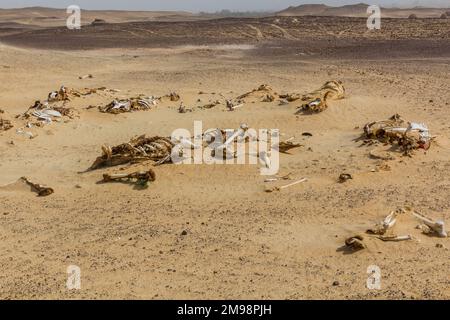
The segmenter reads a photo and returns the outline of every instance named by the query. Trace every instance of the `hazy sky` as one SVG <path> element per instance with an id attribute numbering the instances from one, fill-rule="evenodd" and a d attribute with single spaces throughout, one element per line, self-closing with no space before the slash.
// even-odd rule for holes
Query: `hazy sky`
<path id="1" fill-rule="evenodd" d="M 413 6 L 429 6 L 450 7 L 450 0 L 355 0 L 285 0 L 67 0 L 0 0 L 0 8 L 11 8 L 35 6 L 41 6 L 63 8 L 73 4 L 79 5 L 83 9 L 116 9 L 139 10 L 184 10 L 196 12 L 201 11 L 214 11 L 223 9 L 238 10 L 253 10 L 257 11 L 266 10 L 277 10 L 285 8 L 292 5 L 299 5 L 303 3 L 324 3 L 335 6 L 362 2 L 370 4 L 376 4 L 384 6 L 394 6 L 398 7 Z"/>

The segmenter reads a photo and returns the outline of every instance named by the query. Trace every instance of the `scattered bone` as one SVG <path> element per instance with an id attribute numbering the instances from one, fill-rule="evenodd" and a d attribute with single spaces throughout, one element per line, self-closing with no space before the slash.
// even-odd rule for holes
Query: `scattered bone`
<path id="1" fill-rule="evenodd" d="M 75 111 L 71 108 L 62 107 L 51 104 L 47 101 L 42 102 L 38 100 L 25 112 L 23 114 L 19 114 L 16 118 L 23 119 L 29 119 L 30 117 L 34 117 L 43 122 L 34 123 L 34 125 L 39 126 L 43 123 L 51 123 L 53 120 L 61 118 L 63 116 L 73 119 L 76 115 Z"/>
<path id="2" fill-rule="evenodd" d="M 237 139 L 239 138 L 244 139 L 249 128 L 247 124 L 241 124 L 239 129 L 235 131 L 235 133 L 229 137 L 227 139 L 223 144 L 218 146 L 216 149 L 218 150 L 227 149 L 227 147 Z M 226 137 L 225 131 L 222 131 L 222 135 L 225 139 Z"/>
<path id="3" fill-rule="evenodd" d="M 13 126 L 10 120 L 7 120 L 0 118 L 0 132 L 2 131 L 6 131 L 12 128 L 13 128 Z"/>
<path id="4" fill-rule="evenodd" d="M 290 173 L 284 176 L 277 176 L 274 178 L 268 178 L 263 181 L 267 183 L 270 182 L 275 182 L 279 180 L 290 180 L 291 178 L 292 173 Z"/>
<path id="5" fill-rule="evenodd" d="M 303 112 L 309 112 L 314 113 L 321 112 L 328 108 L 328 100 L 334 100 L 343 99 L 345 96 L 345 89 L 341 81 L 328 81 L 319 89 L 310 93 L 303 95 L 301 99 L 305 102 L 299 109 L 296 114 Z"/>
<path id="6" fill-rule="evenodd" d="M 243 106 L 244 106 L 244 104 L 239 102 L 237 103 L 239 104 L 235 104 L 231 101 L 233 100 L 226 100 L 226 106 L 229 111 L 234 111 L 234 110 Z"/>
<path id="7" fill-rule="evenodd" d="M 155 172 L 151 169 L 147 170 L 149 171 L 140 171 L 127 174 L 104 174 L 103 177 L 103 182 L 124 181 L 132 181 L 139 185 L 146 186 L 150 180 L 152 182 L 156 180 L 156 176 Z"/>
<path id="8" fill-rule="evenodd" d="M 290 141 L 283 141 L 285 142 L 281 142 L 277 145 L 273 146 L 273 148 L 278 149 L 279 152 L 284 153 L 288 153 L 288 151 L 292 149 L 301 147 L 302 145 L 298 143 L 294 143 Z"/>
<path id="9" fill-rule="evenodd" d="M 171 154 L 174 144 L 169 138 L 156 136 L 154 137 L 148 138 L 144 135 L 130 140 L 130 142 L 122 144 L 112 147 L 104 145 L 102 148 L 103 153 L 102 156 L 98 157 L 89 169 L 92 170 L 107 166 L 115 166 L 128 163 L 137 163 L 151 160 L 161 164 L 161 161 L 168 162 L 171 160 Z"/>
<path id="10" fill-rule="evenodd" d="M 178 109 L 178 112 L 181 113 L 193 112 L 193 109 L 187 108 L 185 107 L 183 103 L 181 103 Z"/>
<path id="11" fill-rule="evenodd" d="M 270 189 L 266 189 L 266 192 L 270 193 L 276 191 L 280 191 L 304 182 L 308 181 L 308 179 L 307 178 L 303 178 L 299 180 L 284 186 L 271 188 Z"/>
<path id="12" fill-rule="evenodd" d="M 274 99 L 276 99 L 274 95 L 270 94 L 265 94 L 263 98 L 262 97 L 262 102 L 272 102 L 276 100 Z"/>
<path id="13" fill-rule="evenodd" d="M 377 238 L 383 241 L 387 242 L 391 241 L 393 242 L 397 242 L 411 240 L 413 239 L 411 235 L 399 236 L 386 236 L 380 235 L 382 236 L 377 236 Z"/>
<path id="14" fill-rule="evenodd" d="M 28 178 L 24 177 L 23 177 L 19 179 L 23 181 L 33 189 L 31 190 L 35 192 L 39 195 L 38 196 L 42 197 L 50 195 L 54 193 L 54 190 L 51 188 L 43 186 L 42 185 L 31 182 Z"/>
<path id="15" fill-rule="evenodd" d="M 23 135 L 29 138 L 30 139 L 32 139 L 36 137 L 38 135 L 36 135 L 29 131 L 24 131 L 23 128 L 20 128 L 16 130 L 16 133 L 20 135 Z"/>
<path id="16" fill-rule="evenodd" d="M 367 248 L 366 244 L 362 241 L 364 241 L 364 236 L 360 235 L 356 235 L 348 238 L 345 241 L 345 245 L 355 251 L 361 250 Z"/>
<path id="17" fill-rule="evenodd" d="M 271 102 L 275 100 L 275 98 L 279 96 L 278 95 L 269 85 L 265 84 L 263 84 L 258 87 L 258 88 L 244 94 L 236 98 L 236 100 L 243 100 L 249 98 L 253 98 L 258 100 L 259 101 Z"/>
<path id="18" fill-rule="evenodd" d="M 293 102 L 299 100 L 302 96 L 299 94 L 295 94 L 295 93 L 293 94 L 286 94 L 280 95 L 280 98 L 283 99 L 288 102 Z"/>
<path id="19" fill-rule="evenodd" d="M 431 142 L 433 139 L 430 134 L 428 128 L 425 124 L 415 123 L 410 123 L 405 121 L 397 114 L 386 120 L 377 121 L 364 125 L 364 137 L 369 139 L 376 140 L 384 143 L 395 144 L 401 147 L 405 155 L 410 155 L 413 150 L 421 148 L 427 150 L 430 148 Z"/>
<path id="20" fill-rule="evenodd" d="M 445 225 L 444 221 L 441 220 L 435 221 L 425 216 L 420 213 L 414 211 L 414 212 L 411 213 L 420 221 L 430 229 L 430 233 L 433 233 L 439 236 L 439 237 L 446 238 L 448 235 L 445 229 Z"/>
<path id="21" fill-rule="evenodd" d="M 47 102 L 51 102 L 64 101 L 69 100 L 69 91 L 63 84 L 58 91 L 53 91 L 48 94 Z"/>
<path id="22" fill-rule="evenodd" d="M 152 96 L 148 97 L 144 97 L 141 96 L 137 97 L 124 100 L 114 100 L 109 104 L 105 106 L 100 106 L 99 108 L 100 112 L 107 113 L 117 114 L 127 112 L 137 111 L 144 110 L 150 110 L 152 107 L 157 105 L 159 98 L 157 98 Z"/>
<path id="23" fill-rule="evenodd" d="M 221 101 L 220 100 L 216 100 L 216 101 L 206 104 L 202 106 L 200 106 L 197 108 L 204 109 L 211 109 L 215 107 L 216 106 L 221 104 Z"/>
<path id="24" fill-rule="evenodd" d="M 88 74 L 86 75 L 81 76 L 77 77 L 81 80 L 90 78 L 88 79 L 91 79 L 93 78 L 93 75 L 92 74 Z"/>
<path id="25" fill-rule="evenodd" d="M 353 179 L 352 175 L 347 173 L 344 173 L 340 175 L 338 181 L 340 182 L 338 183 L 343 183 L 349 180 Z"/>
<path id="26" fill-rule="evenodd" d="M 262 164 L 267 168 L 271 168 L 271 161 L 266 151 L 263 151 L 259 153 L 259 158 Z"/>
<path id="27" fill-rule="evenodd" d="M 179 94 L 175 92 L 172 92 L 168 94 L 163 97 L 170 98 L 168 99 L 172 102 L 176 102 L 180 100 L 180 96 Z"/>
<path id="28" fill-rule="evenodd" d="M 397 220 L 396 219 L 399 214 L 405 212 L 401 210 L 396 210 L 398 211 L 392 211 L 389 215 L 385 217 L 383 221 L 382 221 L 373 228 L 372 229 L 368 229 L 366 232 L 370 234 L 381 235 L 385 235 L 395 224 Z"/>

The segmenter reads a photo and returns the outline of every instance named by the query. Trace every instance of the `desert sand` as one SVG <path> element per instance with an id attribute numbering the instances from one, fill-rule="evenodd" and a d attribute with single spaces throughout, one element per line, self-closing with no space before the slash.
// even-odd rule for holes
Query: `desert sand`
<path id="1" fill-rule="evenodd" d="M 66 28 L 22 30 L 0 34 L 0 118 L 11 120 L 14 128 L 0 133 L 0 298 L 5 299 L 419 299 L 450 299 L 450 239 L 425 235 L 416 229 L 417 221 L 405 219 L 399 225 L 399 234 L 412 234 L 412 241 L 388 242 L 370 238 L 366 249 L 354 253 L 343 245 L 346 238 L 364 231 L 398 208 L 411 207 L 435 219 L 443 219 L 450 225 L 450 140 L 450 19 L 386 19 L 380 31 L 369 31 L 363 18 L 270 17 L 262 19 L 231 19 L 185 22 L 149 22 L 110 24 L 70 32 Z M 303 146 L 281 156 L 280 175 L 291 174 L 294 180 L 307 177 L 309 181 L 278 192 L 266 193 L 264 188 L 290 182 L 265 183 L 257 165 L 164 165 L 153 167 L 152 161 L 84 172 L 100 154 L 102 144 L 117 145 L 141 134 L 169 136 L 175 128 L 192 129 L 194 121 L 202 120 L 204 128 L 238 128 L 242 122 L 253 128 L 280 129 L 282 140 L 292 137 Z M 369 154 L 374 147 L 361 145 L 360 138 L 364 124 L 397 114 L 411 121 L 426 123 L 436 138 L 429 150 L 416 150 L 410 158 L 382 143 L 376 147 L 391 152 L 393 160 L 372 159 Z M 311 115 L 295 114 L 300 101 L 278 106 L 278 101 L 249 103 L 230 113 L 223 103 L 211 109 L 196 108 L 213 100 L 234 97 L 268 83 L 277 93 L 310 92 L 329 80 L 341 80 L 347 90 L 345 99 L 331 102 L 327 111 Z M 66 104 L 77 112 L 74 118 L 26 129 L 36 135 L 31 139 L 15 131 L 28 123 L 15 117 L 62 85 L 76 89 L 103 87 L 121 90 L 113 93 L 100 93 L 74 99 Z M 184 104 L 195 111 L 182 114 L 178 112 L 179 102 L 164 101 L 151 110 L 112 115 L 87 107 L 107 104 L 115 97 L 131 97 L 140 94 L 162 96 L 176 90 Z M 104 173 L 123 172 L 153 168 L 157 177 L 144 191 L 125 183 L 98 184 Z M 56 191 L 48 197 L 39 197 L 18 180 L 23 175 Z M 81 290 L 66 289 L 68 265 L 81 267 Z M 381 290 L 369 290 L 366 285 L 368 266 L 381 267 Z M 354 179 L 338 184 L 340 173 L 350 173 Z M 92 74 L 94 78 L 78 79 L 84 74 Z"/>

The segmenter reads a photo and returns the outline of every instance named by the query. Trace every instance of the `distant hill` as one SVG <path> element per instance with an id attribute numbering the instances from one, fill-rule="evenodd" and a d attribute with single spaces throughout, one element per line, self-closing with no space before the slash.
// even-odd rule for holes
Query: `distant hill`
<path id="1" fill-rule="evenodd" d="M 328 6 L 323 4 L 307 4 L 294 7 L 292 6 L 275 14 L 279 16 L 331 16 L 354 17 L 367 17 L 367 9 L 370 5 L 363 3 L 362 3 L 337 7 Z M 393 18 L 406 18 L 413 14 L 420 18 L 439 18 L 444 13 L 450 9 L 450 8 L 436 8 L 417 7 L 408 9 L 392 8 L 381 8 L 382 16 Z"/>
<path id="2" fill-rule="evenodd" d="M 194 14 L 182 11 L 131 11 L 109 10 L 82 10 L 81 19 L 83 24 L 89 24 L 95 19 L 99 19 L 104 20 L 108 23 L 116 23 L 138 21 L 161 21 L 188 20 L 196 18 Z M 65 25 L 68 15 L 65 9 L 60 9 L 41 7 L 26 7 L 28 8 L 8 9 L 0 9 L 0 21 L 3 23 L 16 23 L 24 25 L 43 27 L 61 26 Z"/>

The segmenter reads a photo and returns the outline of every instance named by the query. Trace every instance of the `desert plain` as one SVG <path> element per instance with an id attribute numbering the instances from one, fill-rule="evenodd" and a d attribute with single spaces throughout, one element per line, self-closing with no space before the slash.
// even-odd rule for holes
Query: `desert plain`
<path id="1" fill-rule="evenodd" d="M 0 297 L 4 299 L 450 299 L 450 240 L 426 235 L 416 228 L 416 220 L 405 218 L 398 222 L 398 233 L 412 235 L 412 241 L 390 242 L 369 238 L 366 249 L 354 252 L 345 247 L 345 238 L 365 231 L 395 209 L 409 207 L 450 225 L 450 18 L 382 19 L 381 30 L 368 30 L 365 17 L 272 16 L 256 18 L 199 19 L 181 16 L 143 21 L 141 16 L 130 22 L 113 12 L 103 16 L 107 23 L 71 30 L 43 19 L 31 25 L 11 18 L 0 27 L 0 118 L 9 120 L 14 127 L 0 133 Z M 177 128 L 193 129 L 194 121 L 202 121 L 204 128 L 237 129 L 243 122 L 256 129 L 280 129 L 281 139 L 298 142 L 302 146 L 280 156 L 280 176 L 290 175 L 291 181 L 264 182 L 267 177 L 260 175 L 260 165 L 153 165 L 152 161 L 86 171 L 101 153 L 101 146 L 123 144 L 138 135 L 169 136 Z M 364 145 L 358 140 L 366 123 L 389 118 L 396 113 L 409 121 L 427 124 L 434 139 L 429 150 L 418 149 L 408 156 L 386 144 Z M 296 114 L 300 100 L 281 105 L 278 101 L 250 101 L 234 111 L 228 111 L 224 102 L 267 83 L 277 93 L 308 93 L 330 80 L 341 80 L 347 92 L 344 99 L 332 101 L 324 112 L 313 114 Z M 64 104 L 74 110 L 74 116 L 27 129 L 27 120 L 15 117 L 62 85 L 76 89 L 104 87 L 115 90 L 74 98 Z M 179 94 L 179 101 L 163 100 L 149 110 L 117 114 L 101 113 L 96 106 L 108 104 L 114 99 L 144 95 L 161 97 L 171 92 Z M 100 183 L 103 174 L 151 169 L 155 171 L 157 179 L 142 190 L 127 183 Z M 24 176 L 54 189 L 52 196 L 39 197 L 18 179 Z M 66 270 L 71 264 L 81 267 L 81 290 L 68 290 Z M 367 287 L 368 267 L 376 265 L 381 269 L 381 288 L 373 291 Z M 278 186 L 306 177 L 308 181 L 273 193 L 264 192 L 268 186 Z M 390 154 L 390 159 L 375 159 L 369 155 L 374 148 Z M 354 179 L 339 184 L 338 179 L 341 173 L 350 173 Z M 211 108 L 198 108 L 217 100 L 221 103 Z M 180 102 L 193 112 L 179 113 Z M 33 133 L 33 139 L 17 130 Z M 90 73 L 92 78 L 79 78 Z"/>

